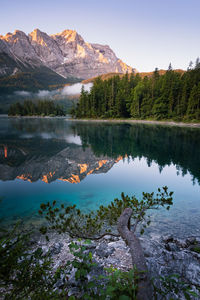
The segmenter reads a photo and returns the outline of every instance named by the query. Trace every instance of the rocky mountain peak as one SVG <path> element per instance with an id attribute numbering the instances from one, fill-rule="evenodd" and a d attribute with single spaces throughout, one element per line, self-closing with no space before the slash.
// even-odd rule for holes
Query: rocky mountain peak
<path id="1" fill-rule="evenodd" d="M 37 28 L 35 29 L 30 33 L 29 34 L 29 38 L 30 36 L 34 39 L 35 39 L 43 33 L 38 29 Z"/>
<path id="2" fill-rule="evenodd" d="M 37 56 L 34 49 L 31 45 L 28 37 L 24 32 L 19 30 L 15 30 L 14 33 L 7 33 L 4 37 L 0 37 L 0 41 L 4 41 L 4 48 L 0 46 L 0 53 L 6 53 L 10 55 L 12 59 L 17 60 L 15 61 L 20 61 L 24 66 L 31 61 L 32 65 L 38 65 L 38 64 L 40 60 Z M 1 74 L 1 69 L 0 72 Z"/>
<path id="3" fill-rule="evenodd" d="M 9 32 L 4 36 L 1 36 L 0 39 L 1 39 L 9 43 L 17 42 L 16 41 L 16 39 L 27 39 L 27 38 L 26 34 L 22 31 L 18 30 L 15 30 L 13 34 Z"/>
<path id="4" fill-rule="evenodd" d="M 15 30 L 13 35 L 17 35 L 20 36 L 21 35 L 22 36 L 27 35 L 22 31 L 17 29 Z"/>
<path id="5" fill-rule="evenodd" d="M 45 65 L 51 68 L 63 63 L 63 56 L 62 52 L 57 44 L 52 37 L 47 34 L 46 33 L 39 30 L 40 29 L 35 29 L 34 31 L 29 34 L 29 40 L 31 44 L 34 48 L 37 54 Z"/>
<path id="6" fill-rule="evenodd" d="M 59 33 L 58 33 L 50 36 L 56 40 L 63 40 L 63 42 L 68 43 L 73 43 L 73 42 L 81 44 L 84 43 L 84 39 L 74 30 L 71 30 L 67 29 Z"/>
<path id="7" fill-rule="evenodd" d="M 29 40 L 32 42 L 35 42 L 40 44 L 44 42 L 45 39 L 49 40 L 48 39 L 50 38 L 46 33 L 39 30 L 40 29 L 35 29 L 35 30 L 31 32 L 28 36 L 29 36 Z"/>
<path id="8" fill-rule="evenodd" d="M 45 66 L 64 77 L 76 77 L 85 79 L 112 72 L 124 73 L 133 71 L 134 70 L 119 59 L 108 45 L 93 44 L 85 42 L 83 38 L 74 30 L 67 29 L 57 34 L 50 35 L 35 28 L 28 36 L 24 32 L 17 30 L 13 33 L 8 33 L 4 36 L 0 36 L 0 54 L 5 53 L 10 56 L 15 60 L 19 60 L 24 65 L 28 64 L 34 66 Z M 4 63 L 4 72 L 1 72 L 1 63 L 0 65 L 0 74 L 5 74 L 6 67 Z M 10 71 L 12 74 L 12 66 Z"/>
<path id="9" fill-rule="evenodd" d="M 71 37 L 75 38 L 77 34 L 78 33 L 74 30 L 66 29 L 61 32 L 54 35 L 59 35 L 65 37 L 67 39 L 69 38 L 67 37 Z"/>

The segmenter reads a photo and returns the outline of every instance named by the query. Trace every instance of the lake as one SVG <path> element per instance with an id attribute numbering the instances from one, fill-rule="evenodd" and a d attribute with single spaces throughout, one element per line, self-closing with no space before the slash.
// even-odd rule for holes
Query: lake
<path id="1" fill-rule="evenodd" d="M 151 235 L 169 233 L 182 237 L 200 234 L 200 129 L 157 125 L 133 124 L 126 123 L 122 124 L 101 122 L 89 122 L 71 121 L 65 118 L 16 118 L 0 117 L 0 195 L 1 199 L 0 208 L 0 218 L 4 225 L 8 226 L 20 218 L 26 226 L 37 226 L 41 221 L 37 212 L 42 202 L 57 200 L 58 203 L 75 204 L 85 212 L 98 208 L 102 204 L 107 204 L 115 198 L 119 198 L 122 192 L 129 195 L 134 195 L 141 198 L 142 192 L 156 192 L 158 187 L 168 186 L 169 190 L 174 192 L 174 203 L 169 212 L 164 209 L 151 212 L 153 222 L 146 232 Z"/>

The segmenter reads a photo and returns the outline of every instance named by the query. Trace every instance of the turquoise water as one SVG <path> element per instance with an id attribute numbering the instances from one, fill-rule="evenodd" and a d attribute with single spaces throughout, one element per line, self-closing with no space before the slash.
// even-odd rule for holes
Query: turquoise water
<path id="1" fill-rule="evenodd" d="M 107 204 L 116 197 L 120 197 L 121 192 L 130 195 L 141 196 L 142 191 L 149 192 L 155 191 L 159 187 L 166 185 L 174 192 L 174 204 L 170 211 L 160 210 L 152 213 L 153 223 L 148 230 L 158 234 L 170 232 L 180 236 L 199 234 L 200 210 L 200 130 L 196 129 L 136 124 L 115 124 L 76 122 L 72 122 L 63 118 L 51 119 L 35 119 L 31 118 L 23 119 L 1 117 L 0 122 L 0 195 L 2 199 L 0 214 L 1 220 L 7 224 L 14 222 L 19 218 L 28 223 L 37 223 L 39 219 L 37 212 L 42 202 L 56 200 L 61 203 L 75 204 L 86 212 L 97 208 L 102 204 Z"/>

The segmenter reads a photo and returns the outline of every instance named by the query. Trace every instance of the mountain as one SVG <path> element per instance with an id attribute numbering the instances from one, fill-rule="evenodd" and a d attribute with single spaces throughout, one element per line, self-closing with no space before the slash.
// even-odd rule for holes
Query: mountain
<path id="1" fill-rule="evenodd" d="M 85 42 L 83 38 L 74 30 L 64 30 L 63 32 L 51 35 L 46 34 L 38 29 L 35 29 L 34 31 L 27 35 L 23 31 L 16 30 L 12 33 L 8 33 L 4 36 L 0 35 L 0 76 L 12 76 L 20 72 L 24 72 L 36 70 L 39 68 L 46 68 L 54 72 L 58 75 L 64 78 L 73 77 L 84 79 L 90 78 L 102 74 L 111 72 L 122 73 L 130 73 L 134 70 L 118 58 L 108 45 L 93 44 Z"/>

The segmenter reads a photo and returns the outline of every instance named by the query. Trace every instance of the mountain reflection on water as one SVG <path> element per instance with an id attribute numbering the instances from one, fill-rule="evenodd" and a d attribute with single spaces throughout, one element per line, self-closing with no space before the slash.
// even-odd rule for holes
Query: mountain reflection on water
<path id="1" fill-rule="evenodd" d="M 34 126 L 34 120 L 27 119 L 25 123 L 24 120 L 12 119 L 11 123 L 15 130 L 15 132 L 1 135 L 0 154 L 0 163 L 1 167 L 0 172 L 0 180 L 9 180 L 20 179 L 32 182 L 39 180 L 49 183 L 57 179 L 60 180 L 72 183 L 78 183 L 88 175 L 107 172 L 118 161 L 123 158 L 121 156 L 116 159 L 103 155 L 95 156 L 90 148 L 81 147 L 81 140 L 74 136 L 72 128 L 63 120 L 59 120 L 55 123 L 56 127 L 52 127 L 52 120 L 37 120 L 37 126 Z M 17 132 L 22 132 L 18 137 L 16 136 Z M 60 126 L 61 124 L 66 126 Z"/>
<path id="2" fill-rule="evenodd" d="M 0 126 L 0 180 L 4 181 L 18 179 L 27 180 L 33 182 L 40 180 L 49 183 L 58 179 L 72 183 L 78 183 L 90 174 L 104 173 L 110 170 L 114 164 L 126 157 L 134 159 L 145 157 L 149 168 L 154 161 L 158 165 L 161 173 L 166 165 L 175 165 L 178 172 L 184 175 L 188 172 L 191 174 L 193 182 L 196 180 L 200 183 L 200 130 L 195 128 L 171 127 L 154 125 L 134 124 L 93 123 L 85 122 L 71 122 L 64 119 L 43 119 L 25 118 L 21 119 L 17 118 L 1 118 Z"/>

